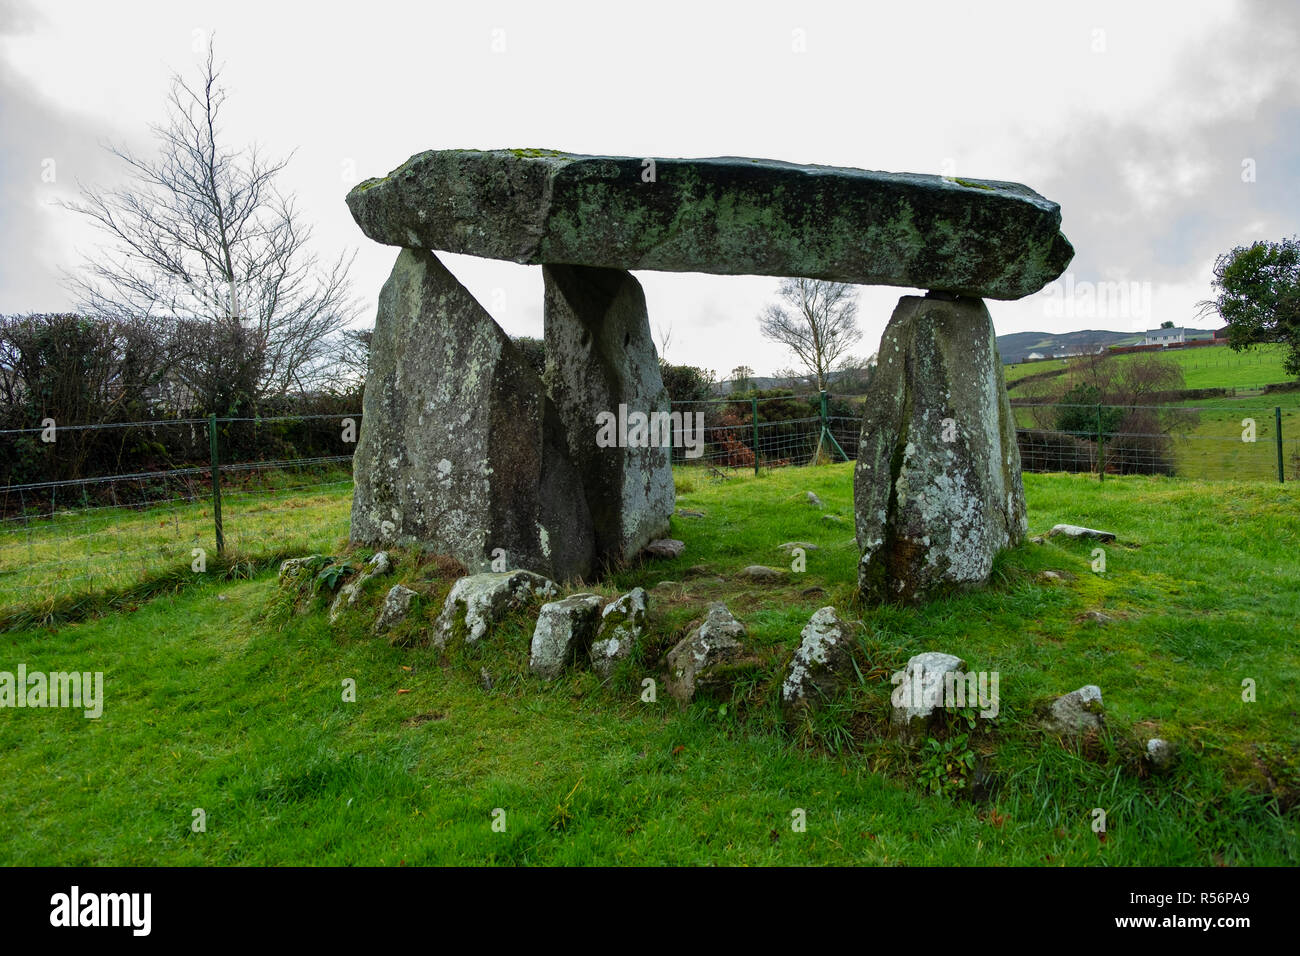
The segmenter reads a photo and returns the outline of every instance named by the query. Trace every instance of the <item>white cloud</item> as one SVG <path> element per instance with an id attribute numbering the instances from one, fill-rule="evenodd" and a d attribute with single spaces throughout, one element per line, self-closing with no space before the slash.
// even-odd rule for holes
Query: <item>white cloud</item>
<path id="1" fill-rule="evenodd" d="M 284 182 L 298 194 L 324 258 L 356 246 L 355 284 L 372 322 L 375 299 L 396 254 L 362 237 L 342 202 L 351 178 L 382 174 L 423 148 L 532 146 L 643 156 L 753 155 L 836 165 L 937 172 L 950 160 L 960 175 L 1021 180 L 1063 204 L 1066 231 L 1079 250 L 1074 269 L 1093 282 L 1122 275 L 1152 283 L 1154 309 L 1181 323 L 1202 297 L 1214 253 L 1296 218 L 1298 199 L 1282 195 L 1296 152 L 1296 89 L 1294 16 L 1237 3 L 1095 4 L 1074 11 L 1043 3 L 906 5 L 658 3 L 647 5 L 497 3 L 485 5 L 371 3 L 337 8 L 229 0 L 221 5 L 155 0 L 122 8 L 92 1 L 43 6 L 25 34 L 10 28 L 0 40 L 5 140 L 3 249 L 20 263 L 0 272 L 0 311 L 63 308 L 53 278 L 88 237 L 66 218 L 30 212 L 40 193 L 27 168 L 49 139 L 68 175 L 111 186 L 112 172 L 97 144 L 104 135 L 139 146 L 161 113 L 169 71 L 195 68 L 194 38 L 214 32 L 230 95 L 226 132 L 231 143 L 258 142 L 274 155 L 297 150 Z M 755 318 L 776 280 L 640 273 L 656 324 L 672 320 L 671 358 L 724 371 L 743 363 L 767 373 L 790 361 L 756 334 Z M 448 263 L 485 305 L 503 301 L 502 325 L 513 334 L 541 334 L 541 270 L 452 256 Z M 998 330 L 1078 328 L 1045 315 L 1034 297 L 1017 303 L 989 302 Z M 901 290 L 863 290 L 864 352 L 871 352 Z M 1258 190 L 1243 194 L 1239 174 L 1243 155 L 1260 162 Z M 492 52 L 493 30 L 504 30 L 505 53 Z M 793 50 L 794 30 L 802 30 L 807 52 Z"/>

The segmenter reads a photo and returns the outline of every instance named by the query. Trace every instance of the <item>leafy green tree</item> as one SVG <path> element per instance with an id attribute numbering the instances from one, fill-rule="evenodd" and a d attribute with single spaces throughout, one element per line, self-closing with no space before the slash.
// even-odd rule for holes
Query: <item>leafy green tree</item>
<path id="1" fill-rule="evenodd" d="M 714 398 L 715 375 L 713 371 L 685 365 L 676 365 L 660 359 L 660 372 L 671 402 L 700 402 Z"/>
<path id="2" fill-rule="evenodd" d="M 1104 403 L 1105 397 L 1100 388 L 1092 384 L 1082 383 L 1071 388 L 1063 394 L 1056 408 L 1055 423 L 1056 430 L 1075 434 L 1090 438 L 1096 435 L 1098 422 L 1096 405 Z M 1117 431 L 1123 416 L 1123 410 L 1112 406 L 1102 407 L 1101 428 L 1104 434 L 1112 434 Z"/>
<path id="3" fill-rule="evenodd" d="M 1215 259 L 1213 284 L 1217 297 L 1201 303 L 1202 314 L 1216 313 L 1228 326 L 1228 344 L 1237 352 L 1256 343 L 1284 342 L 1289 348 L 1284 367 L 1287 374 L 1300 376 L 1300 238 L 1294 237 L 1276 242 L 1260 241 L 1248 246 L 1239 246 Z"/>

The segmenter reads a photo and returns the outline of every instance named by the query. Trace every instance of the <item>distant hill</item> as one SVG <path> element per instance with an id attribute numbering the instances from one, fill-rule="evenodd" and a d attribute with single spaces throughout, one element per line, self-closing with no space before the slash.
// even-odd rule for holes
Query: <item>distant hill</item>
<path id="1" fill-rule="evenodd" d="M 1065 333 L 1023 332 L 997 336 L 997 348 L 1004 364 L 1013 364 L 1025 361 L 1032 354 L 1036 353 L 1046 358 L 1097 351 L 1101 348 L 1117 345 L 1140 344 L 1144 338 L 1143 333 L 1123 332 L 1100 330 L 1084 330 Z"/>

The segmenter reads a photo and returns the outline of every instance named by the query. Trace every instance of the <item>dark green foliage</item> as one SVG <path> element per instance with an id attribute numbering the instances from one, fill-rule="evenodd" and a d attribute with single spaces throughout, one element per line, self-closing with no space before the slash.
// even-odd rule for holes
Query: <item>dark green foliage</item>
<path id="1" fill-rule="evenodd" d="M 1294 237 L 1276 242 L 1260 241 L 1247 247 L 1241 246 L 1219 256 L 1215 263 L 1213 285 L 1217 297 L 1203 304 L 1228 323 L 1228 343 L 1234 350 L 1240 350 L 1256 343 L 1283 342 L 1290 348 L 1284 367 L 1288 375 L 1300 376 L 1300 238 Z"/>
<path id="2" fill-rule="evenodd" d="M 1058 431 L 1096 438 L 1099 422 L 1097 405 L 1104 403 L 1105 397 L 1097 386 L 1083 383 L 1071 388 L 1064 393 L 1057 408 L 1055 426 Z M 1122 408 L 1102 407 L 1100 418 L 1100 426 L 1103 436 L 1117 431 L 1123 416 Z"/>

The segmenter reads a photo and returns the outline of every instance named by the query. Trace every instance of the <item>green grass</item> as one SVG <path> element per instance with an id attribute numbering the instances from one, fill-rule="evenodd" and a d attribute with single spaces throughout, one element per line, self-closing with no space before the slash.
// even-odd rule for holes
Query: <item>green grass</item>
<path id="1" fill-rule="evenodd" d="M 1134 356 L 1158 355 L 1177 364 L 1184 372 L 1186 388 L 1249 387 L 1293 381 L 1294 377 L 1282 370 L 1287 346 L 1275 344 L 1262 344 L 1240 352 L 1235 352 L 1226 346 L 1210 346 L 1141 353 L 1127 353 L 1118 357 L 1120 361 L 1131 361 Z M 1004 365 L 1005 380 L 1010 383 L 1028 376 L 1050 371 L 1061 372 L 1068 366 L 1065 360 L 1055 359 Z"/>
<path id="2" fill-rule="evenodd" d="M 679 506 L 705 512 L 704 519 L 674 519 L 674 533 L 688 544 L 683 558 L 626 570 L 600 589 L 675 581 L 652 592 L 652 636 L 644 656 L 603 684 L 585 671 L 546 686 L 524 672 L 530 618 L 517 614 L 482 647 L 440 656 L 427 647 L 395 648 L 367 633 L 377 600 L 398 579 L 421 591 L 410 628 L 428 624 L 450 582 L 438 565 L 403 557 L 392 577 L 372 583 L 363 606 L 330 625 L 322 602 L 296 611 L 271 574 L 234 583 L 201 576 L 128 612 L 5 634 L 0 670 L 103 670 L 107 700 L 101 720 L 54 710 L 0 710 L 0 862 L 8 864 L 420 864 L 424 863 L 1013 864 L 1294 864 L 1297 860 L 1296 809 L 1300 740 L 1294 627 L 1300 607 L 1298 498 L 1290 485 L 1027 475 L 1032 532 L 1067 520 L 1116 530 L 1104 575 L 1093 574 L 1087 544 L 1025 544 L 1004 557 L 991 588 L 916 608 L 853 608 L 852 469 L 842 465 L 712 480 L 703 471 L 679 472 Z M 1001 672 L 1002 713 L 974 735 L 987 792 L 958 799 L 922 793 L 917 759 L 877 733 L 889 708 L 887 674 L 913 653 L 929 648 L 964 655 L 972 669 Z M 748 627 L 763 670 L 734 698 L 679 708 L 662 693 L 656 703 L 642 703 L 640 681 L 713 599 L 723 599 Z M 775 690 L 807 616 L 829 602 L 860 623 L 865 678 L 848 700 L 797 733 L 779 722 Z M 1042 737 L 1027 718 L 1035 702 L 1090 682 L 1102 686 L 1110 731 L 1078 747 Z M 294 531 L 338 554 L 346 524 L 348 491 L 337 488 L 295 512 Z M 814 541 L 806 573 L 774 588 L 740 584 L 734 573 L 748 563 L 783 564 L 779 543 Z M 1147 777 L 1134 759 L 1134 748 L 1155 733 L 1179 743 L 1184 756 L 1170 777 Z M 844 521 L 831 525 L 803 499 L 813 489 Z M 1077 576 L 1067 584 L 1039 584 L 1035 573 L 1051 567 Z M 1079 618 L 1088 609 L 1103 609 L 1116 620 L 1103 628 Z M 1089 827 L 1095 806 L 1108 812 L 1104 842 Z M 1241 681 L 1257 680 L 1258 701 L 1242 703 Z M 190 831 L 194 807 L 206 810 L 207 832 Z M 356 681 L 356 703 L 342 701 L 343 680 Z M 795 809 L 807 814 L 807 832 L 791 831 Z M 490 826 L 497 808 L 505 810 L 505 833 Z M 492 691 L 479 685 L 481 668 L 494 675 Z"/>
<path id="3" fill-rule="evenodd" d="M 1174 404 L 1197 414 L 1186 422 L 1174 426 L 1172 448 L 1177 476 L 1190 478 L 1277 481 L 1277 461 L 1275 408 L 1281 409 L 1284 475 L 1289 480 L 1300 479 L 1300 392 L 1283 392 L 1265 396 L 1189 400 Z M 1037 427 L 1029 408 L 1018 405 L 1015 409 L 1017 424 L 1024 429 Z M 1254 420 L 1254 442 L 1245 441 L 1247 431 L 1242 422 L 1247 419 Z"/>
<path id="4" fill-rule="evenodd" d="M 193 501 L 178 500 L 145 508 L 108 507 L 57 511 L 52 517 L 10 518 L 0 532 L 0 630 L 13 620 L 55 620 L 93 612 L 109 599 L 130 601 L 179 584 L 192 575 L 196 549 L 204 549 L 206 562 L 214 572 L 224 564 L 217 558 L 212 503 L 209 496 Z M 240 562 L 264 562 L 284 554 L 318 549 L 347 534 L 349 512 L 339 501 L 351 494 L 351 471 L 327 469 L 308 473 L 271 472 L 252 481 L 224 487 L 222 507 L 228 566 Z"/>

